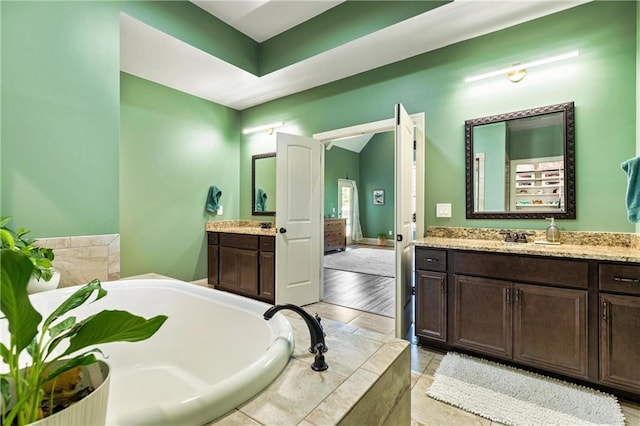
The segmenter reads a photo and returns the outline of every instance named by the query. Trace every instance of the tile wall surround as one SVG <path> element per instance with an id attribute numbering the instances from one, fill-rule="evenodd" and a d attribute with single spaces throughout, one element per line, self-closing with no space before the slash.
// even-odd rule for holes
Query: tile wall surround
<path id="1" fill-rule="evenodd" d="M 295 314 L 283 311 L 293 328 L 295 343 L 294 353 L 283 373 L 262 392 L 235 410 L 211 423 L 218 425 L 250 424 L 254 425 L 295 424 L 308 426 L 337 424 L 346 425 L 387 424 L 410 424 L 411 408 L 411 363 L 409 342 L 325 319 L 322 321 L 327 335 L 325 339 L 329 350 L 325 356 L 330 368 L 323 372 L 314 372 L 310 367 L 314 356 L 307 351 L 309 340 L 308 328 L 302 319 Z"/>
<path id="2" fill-rule="evenodd" d="M 120 234 L 106 234 L 104 235 L 40 238 L 36 241 L 36 245 L 53 249 L 55 257 L 53 263 L 55 268 L 61 272 L 61 279 L 59 287 L 64 287 L 87 283 L 96 278 L 102 281 L 111 281 L 120 279 Z"/>
<path id="3" fill-rule="evenodd" d="M 630 233 L 600 232 L 570 231 L 565 231 L 561 229 L 560 234 L 561 242 L 565 244 L 576 245 L 622 247 L 635 248 L 640 249 L 640 234 Z M 447 238 L 454 238 L 478 240 L 504 240 L 504 235 L 499 234 L 500 228 L 445 227 L 428 226 L 427 231 L 427 237 Z M 544 240 L 546 236 L 545 230 L 515 229 L 509 229 L 512 231 L 534 233 L 528 240 Z"/>

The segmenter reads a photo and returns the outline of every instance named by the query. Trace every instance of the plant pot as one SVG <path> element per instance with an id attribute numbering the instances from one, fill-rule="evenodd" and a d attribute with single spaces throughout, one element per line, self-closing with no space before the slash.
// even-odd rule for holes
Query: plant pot
<path id="1" fill-rule="evenodd" d="M 27 290 L 28 294 L 32 294 L 55 289 L 58 287 L 60 280 L 61 276 L 59 271 L 55 270 L 54 269 L 52 278 L 48 281 L 41 279 L 37 279 L 32 276 L 28 283 Z"/>
<path id="2" fill-rule="evenodd" d="M 82 366 L 82 380 L 73 391 L 77 392 L 90 386 L 94 388 L 93 392 L 58 412 L 30 424 L 33 426 L 79 426 L 94 425 L 98 426 L 106 424 L 106 418 L 110 379 L 110 367 L 103 361 L 99 361 L 87 366 Z"/>
<path id="3" fill-rule="evenodd" d="M 386 244 L 386 239 L 378 238 L 377 241 L 377 245 L 380 246 L 385 246 Z"/>

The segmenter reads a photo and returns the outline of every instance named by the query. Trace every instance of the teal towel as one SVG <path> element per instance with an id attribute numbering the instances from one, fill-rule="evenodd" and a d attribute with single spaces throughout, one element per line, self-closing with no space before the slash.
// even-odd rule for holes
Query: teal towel
<path id="1" fill-rule="evenodd" d="M 258 211 L 267 211 L 267 199 L 268 197 L 266 193 L 263 189 L 259 188 L 256 192 L 257 192 L 256 197 L 256 201 L 255 210 Z"/>
<path id="2" fill-rule="evenodd" d="M 628 174 L 628 184 L 626 196 L 626 203 L 628 215 L 628 219 L 633 223 L 637 223 L 640 222 L 640 156 L 633 158 L 626 161 L 621 164 L 622 169 Z"/>
<path id="3" fill-rule="evenodd" d="M 222 194 L 221 190 L 216 187 L 218 186 L 211 186 L 208 192 L 206 204 L 206 210 L 211 213 L 216 213 L 219 206 L 219 201 Z"/>

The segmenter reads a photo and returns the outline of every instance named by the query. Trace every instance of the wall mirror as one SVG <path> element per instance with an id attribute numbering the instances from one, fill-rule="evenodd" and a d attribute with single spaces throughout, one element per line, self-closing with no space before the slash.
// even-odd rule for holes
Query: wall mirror
<path id="1" fill-rule="evenodd" d="M 252 214 L 257 215 L 270 216 L 275 215 L 276 201 L 276 152 L 271 153 L 252 155 Z"/>
<path id="2" fill-rule="evenodd" d="M 552 217 L 563 219 L 576 219 L 575 182 L 575 131 L 574 102 L 564 103 L 470 120 L 465 121 L 466 193 L 466 218 L 471 219 L 534 219 Z"/>

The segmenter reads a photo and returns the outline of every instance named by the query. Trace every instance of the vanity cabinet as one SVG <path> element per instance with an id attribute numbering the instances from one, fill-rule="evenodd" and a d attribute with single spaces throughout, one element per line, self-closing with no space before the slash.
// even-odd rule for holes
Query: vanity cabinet
<path id="1" fill-rule="evenodd" d="M 223 233 L 210 233 L 208 235 L 208 284 L 217 289 L 228 291 L 258 299 L 271 303 L 275 302 L 275 244 L 274 237 L 243 234 Z"/>
<path id="2" fill-rule="evenodd" d="M 587 338 L 587 291 L 559 288 L 459 275 L 454 276 L 454 312 L 452 345 L 524 364 L 581 378 L 588 377 Z"/>
<path id="3" fill-rule="evenodd" d="M 640 394 L 640 266 L 634 265 L 603 263 L 599 265 L 599 299 L 600 359 L 600 380 L 603 384 L 617 387 Z"/>
<path id="4" fill-rule="evenodd" d="M 415 327 L 417 335 L 438 342 L 447 342 L 447 286 L 446 261 L 446 252 L 442 250 L 433 250 L 416 248 L 416 320 Z"/>
<path id="5" fill-rule="evenodd" d="M 556 257 L 532 254 L 506 253 L 467 249 L 415 246 L 416 284 L 416 335 L 421 344 L 447 350 L 458 350 L 503 361 L 510 364 L 555 374 L 585 382 L 630 399 L 640 400 L 640 264 L 580 258 Z"/>
<path id="6" fill-rule="evenodd" d="M 587 319 L 588 303 L 588 263 L 583 261 L 484 253 L 457 252 L 453 254 L 454 290 L 453 345 L 539 368 L 581 378 L 588 378 L 588 323 Z"/>

